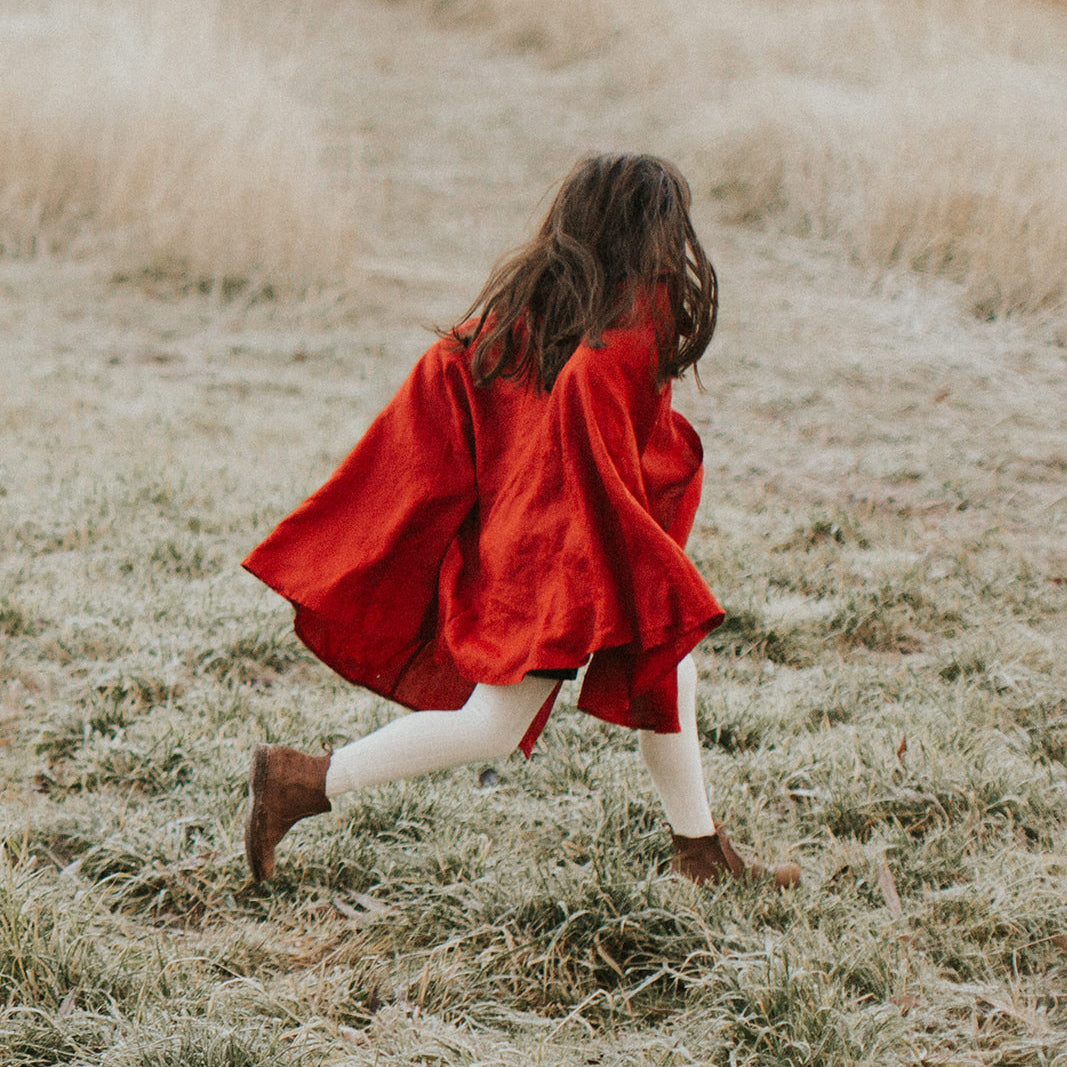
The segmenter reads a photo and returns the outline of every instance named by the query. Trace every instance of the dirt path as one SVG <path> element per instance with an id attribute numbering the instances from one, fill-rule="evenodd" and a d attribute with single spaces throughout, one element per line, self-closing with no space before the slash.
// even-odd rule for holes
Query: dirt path
<path id="1" fill-rule="evenodd" d="M 405 321 L 428 310 L 448 316 L 479 286 L 492 261 L 523 237 L 550 187 L 582 152 L 619 143 L 621 123 L 597 106 L 611 90 L 605 71 L 594 62 L 553 71 L 533 57 L 503 54 L 475 32 L 443 32 L 429 23 L 417 6 L 366 2 L 340 6 L 322 23 L 307 27 L 309 94 L 328 108 L 331 133 L 341 156 L 354 145 L 367 190 L 366 265 L 376 283 L 404 286 L 407 306 L 398 309 L 394 291 L 387 291 L 387 305 Z"/>

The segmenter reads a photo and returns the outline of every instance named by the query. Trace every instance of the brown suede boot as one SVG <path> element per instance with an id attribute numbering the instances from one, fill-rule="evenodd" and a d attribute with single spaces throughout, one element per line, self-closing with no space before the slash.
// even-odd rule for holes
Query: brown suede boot
<path id="1" fill-rule="evenodd" d="M 800 884 L 800 868 L 795 864 L 786 864 L 777 868 L 769 869 L 760 864 L 746 864 L 736 852 L 723 827 L 717 824 L 715 834 L 692 838 L 672 833 L 672 842 L 674 849 L 671 870 L 690 879 L 699 885 L 718 882 L 728 876 L 738 879 L 752 878 L 757 879 L 772 878 L 779 889 L 789 888 Z"/>
<path id="2" fill-rule="evenodd" d="M 245 852 L 254 882 L 270 878 L 275 869 L 274 849 L 289 829 L 300 819 L 330 811 L 332 806 L 325 792 L 326 775 L 331 756 L 310 756 L 291 748 L 259 744 L 255 751 L 250 778 L 251 805 L 245 828 Z"/>

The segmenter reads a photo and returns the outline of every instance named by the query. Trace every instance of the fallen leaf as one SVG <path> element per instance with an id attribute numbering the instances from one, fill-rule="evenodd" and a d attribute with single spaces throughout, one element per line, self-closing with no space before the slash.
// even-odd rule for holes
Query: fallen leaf
<path id="1" fill-rule="evenodd" d="M 599 934 L 594 939 L 594 947 L 597 954 L 606 964 L 622 978 L 625 978 L 625 973 L 619 964 L 607 951 L 602 945 Z"/>
<path id="2" fill-rule="evenodd" d="M 337 911 L 351 921 L 357 929 L 369 924 L 373 921 L 393 913 L 395 909 L 381 901 L 368 895 L 352 891 L 348 895 L 350 900 L 357 906 L 355 907 L 339 896 L 335 896 L 332 902 Z"/>
<path id="3" fill-rule="evenodd" d="M 350 919 L 355 920 L 366 919 L 366 912 L 359 911 L 349 905 L 339 898 L 335 897 L 333 901 L 334 906 L 341 914 Z"/>
<path id="4" fill-rule="evenodd" d="M 878 880 L 879 888 L 890 912 L 894 917 L 902 914 L 903 910 L 892 873 L 884 856 L 879 859 L 878 872 Z"/>
<path id="5" fill-rule="evenodd" d="M 353 891 L 349 894 L 351 899 L 368 911 L 382 913 L 391 913 L 396 910 L 385 902 L 368 894 Z"/>
<path id="6" fill-rule="evenodd" d="M 900 743 L 896 751 L 898 760 L 902 765 L 905 761 L 905 757 L 907 750 L 907 744 L 906 735 L 903 735 Z"/>
<path id="7" fill-rule="evenodd" d="M 76 999 L 76 990 L 72 989 L 67 993 L 56 1012 L 56 1019 L 63 1019 L 70 1015 L 74 1008 Z"/>
<path id="8" fill-rule="evenodd" d="M 919 1007 L 921 1002 L 919 997 L 913 994 L 900 994 L 889 997 L 890 1002 L 899 1008 L 902 1014 L 906 1014 L 910 1010 Z"/>

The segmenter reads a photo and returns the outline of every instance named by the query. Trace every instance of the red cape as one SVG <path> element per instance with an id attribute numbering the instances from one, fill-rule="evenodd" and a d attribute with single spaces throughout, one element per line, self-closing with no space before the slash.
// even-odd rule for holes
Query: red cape
<path id="1" fill-rule="evenodd" d="M 296 633 L 315 654 L 345 678 L 411 709 L 454 709 L 463 705 L 476 683 L 515 684 L 533 669 L 580 667 L 590 655 L 578 707 L 610 722 L 662 732 L 678 731 L 675 666 L 723 617 L 723 610 L 683 550 L 700 498 L 702 449 L 693 427 L 671 407 L 670 386 L 656 387 L 658 357 L 653 323 L 606 330 L 603 347 L 578 346 L 548 394 L 503 378 L 480 388 L 471 379 L 469 354 L 449 339 L 438 342 L 422 358 L 398 393 L 327 483 L 278 526 L 244 561 L 244 566 L 294 604 Z M 521 743 L 528 756 L 552 708 L 554 692 Z"/>

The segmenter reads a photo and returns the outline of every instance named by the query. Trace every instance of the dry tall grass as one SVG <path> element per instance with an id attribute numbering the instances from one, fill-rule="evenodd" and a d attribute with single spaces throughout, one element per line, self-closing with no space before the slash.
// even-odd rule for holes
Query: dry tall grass
<path id="1" fill-rule="evenodd" d="M 1060 13 L 1042 13 L 1025 5 L 912 2 L 904 4 L 830 4 L 771 7 L 762 12 L 764 42 L 744 47 L 752 23 L 735 7 L 731 37 L 743 56 L 733 77 L 719 80 L 714 104 L 707 93 L 685 123 L 686 139 L 703 146 L 710 187 L 738 194 L 739 214 L 778 217 L 791 231 L 841 239 L 858 258 L 881 268 L 901 267 L 943 274 L 963 284 L 969 302 L 979 316 L 1062 312 L 1067 298 L 1062 267 L 1067 257 L 1067 68 L 1055 46 L 1067 47 L 1067 24 Z M 721 24 L 703 5 L 689 8 L 690 40 L 712 40 Z"/>
<path id="2" fill-rule="evenodd" d="M 229 301 L 181 284 L 115 285 L 108 260 L 0 259 L 0 1056 L 3 1067 L 277 1067 L 290 1064 L 665 1067 L 687 1063 L 824 1067 L 1067 1065 L 1067 649 L 1064 645 L 1063 351 L 1018 322 L 978 324 L 952 308 L 946 289 L 898 277 L 875 290 L 827 250 L 788 236 L 713 224 L 702 196 L 699 220 L 723 274 L 725 314 L 700 395 L 683 383 L 674 395 L 707 444 L 708 489 L 689 549 L 730 612 L 728 622 L 698 651 L 703 752 L 716 810 L 749 854 L 803 863 L 805 885 L 785 895 L 737 884 L 701 889 L 666 875 L 670 837 L 631 736 L 569 713 L 571 685 L 534 761 L 499 761 L 494 786 L 478 766 L 346 797 L 333 815 L 296 826 L 270 885 L 249 886 L 241 843 L 249 753 L 260 740 L 339 744 L 393 717 L 395 708 L 340 681 L 297 644 L 283 603 L 238 569 L 243 553 L 334 466 L 428 341 L 417 323 L 455 312 L 548 180 L 591 140 L 652 143 L 696 170 L 697 145 L 744 145 L 747 111 L 789 123 L 787 84 L 804 86 L 809 108 L 858 125 L 882 90 L 859 47 L 878 5 L 804 4 L 804 38 L 791 5 L 710 1 L 723 25 L 702 37 L 703 14 L 660 6 L 655 36 L 626 29 L 633 9 L 609 10 L 608 35 L 587 41 L 538 38 L 535 5 L 517 0 L 506 46 L 534 48 L 554 69 L 486 47 L 485 34 L 431 32 L 421 10 L 365 0 L 224 0 L 214 39 L 269 66 L 290 55 L 298 92 L 332 110 L 331 148 L 358 112 L 367 172 L 387 187 L 359 218 L 384 260 L 361 289 L 358 317 L 319 313 L 326 302 Z M 109 232 L 93 199 L 25 231 L 80 250 Z M 24 39 L 61 9 L 0 0 L 0 21 L 21 12 Z M 874 133 L 807 162 L 829 176 L 847 148 L 869 169 Z M 799 226 L 779 183 L 753 212 Z M 1038 80 L 1051 78 L 1052 37 L 1031 35 Z M 820 95 L 810 63 L 838 51 Z M 693 27 L 691 53 L 662 26 Z M 750 191 L 738 185 L 727 203 L 742 213 Z M 241 216 L 217 215 L 220 240 Z M 1020 51 L 994 42 L 1015 70 Z"/>
<path id="3" fill-rule="evenodd" d="M 1067 167 L 1067 21 L 1063 5 L 951 0 L 823 0 L 819 2 L 635 0 L 619 6 L 603 0 L 418 0 L 440 23 L 494 34 L 504 46 L 539 53 L 552 64 L 602 63 L 624 117 L 610 125 L 685 162 L 703 192 L 726 196 L 736 216 L 841 241 L 856 258 L 881 270 L 902 268 L 941 273 L 961 283 L 971 307 L 983 318 L 1018 312 L 1059 320 L 1067 306 Z M 274 64 L 226 15 L 249 6 L 218 0 L 151 0 L 135 7 L 110 0 L 50 0 L 41 6 L 10 0 L 0 11 L 0 252 L 79 247 L 102 234 L 141 264 L 299 288 L 342 277 L 353 256 L 357 215 L 351 181 L 331 188 L 315 117 L 288 91 Z"/>
<path id="4" fill-rule="evenodd" d="M 351 189 L 332 187 L 323 165 L 315 115 L 289 92 L 276 66 L 226 18 L 226 11 L 215 0 L 150 0 L 134 6 L 106 0 L 57 0 L 40 4 L 6 3 L 0 13 L 0 253 L 19 255 L 41 250 L 76 251 L 105 245 L 120 252 L 127 266 L 186 271 L 198 278 L 236 279 L 279 289 L 302 288 L 340 278 L 352 253 L 353 214 Z"/>
<path id="5" fill-rule="evenodd" d="M 938 273 L 961 283 L 970 306 L 983 318 L 1021 312 L 1060 320 L 1067 304 L 1063 265 L 1067 260 L 1067 26 L 1064 5 L 954 0 L 816 0 L 787 4 L 766 0 L 632 0 L 620 6 L 601 0 L 421 0 L 441 21 L 482 25 L 506 46 L 538 50 L 554 65 L 595 56 L 612 70 L 625 106 L 634 109 L 633 132 L 684 162 L 702 190 L 728 198 L 738 218 L 773 221 L 791 232 L 838 239 L 860 260 L 882 270 L 901 268 Z"/>

